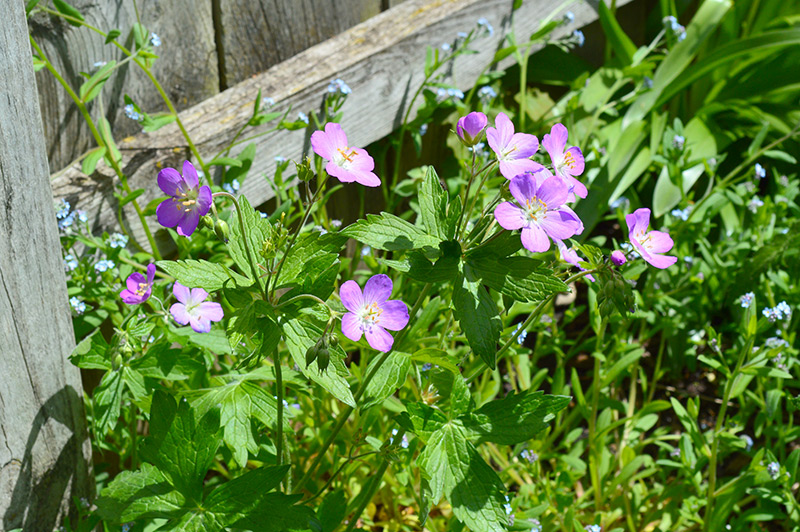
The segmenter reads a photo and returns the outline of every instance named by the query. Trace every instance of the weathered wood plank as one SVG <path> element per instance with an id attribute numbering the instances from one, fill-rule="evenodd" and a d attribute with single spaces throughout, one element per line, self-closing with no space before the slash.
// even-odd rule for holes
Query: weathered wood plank
<path id="1" fill-rule="evenodd" d="M 354 146 L 362 146 L 385 136 L 397 127 L 410 97 L 422 80 L 426 46 L 435 46 L 474 26 L 477 19 L 484 16 L 495 27 L 495 33 L 480 43 L 480 53 L 460 57 L 453 68 L 458 86 L 465 88 L 471 86 L 502 44 L 503 36 L 509 28 L 512 2 L 506 0 L 409 0 L 329 40 L 313 47 L 183 112 L 182 119 L 202 154 L 207 158 L 222 149 L 251 114 L 252 103 L 259 89 L 277 101 L 276 110 L 282 110 L 291 105 L 295 111 L 319 108 L 328 82 L 335 77 L 344 78 L 354 91 L 344 106 L 343 126 Z M 155 177 L 159 169 L 165 166 L 177 167 L 189 152 L 176 127 L 171 125 L 155 133 L 139 135 L 123 140 L 124 164 L 133 188 L 145 188 L 143 203 L 160 196 Z M 68 198 L 92 214 L 95 229 L 116 227 L 116 205 L 109 192 L 113 182 L 110 171 L 101 165 L 92 177 L 83 176 L 77 164 L 67 169 L 53 181 L 56 196 Z M 309 131 L 269 133 L 257 139 L 257 153 L 248 179 L 241 189 L 255 205 L 273 197 L 268 181 L 274 173 L 274 157 L 278 155 L 298 160 L 309 151 Z M 550 0 L 527 0 L 514 15 L 515 32 L 521 38 L 533 32 L 552 7 Z M 559 30 L 566 33 L 597 18 L 594 3 L 581 2 L 571 5 L 576 25 Z M 126 214 L 138 241 L 144 240 L 133 216 Z M 498 66 L 502 68 L 514 62 L 509 57 Z"/>
<path id="2" fill-rule="evenodd" d="M 222 33 L 221 38 L 223 50 L 223 87 L 231 86 L 271 67 L 314 45 L 332 37 L 379 13 L 381 9 L 381 0 L 338 0 L 334 2 L 327 0 L 252 0 L 245 2 L 221 2 L 218 29 Z"/>
<path id="3" fill-rule="evenodd" d="M 0 12 L 5 15 L 0 31 L 0 213 L 0 374 L 0 530 L 52 531 L 60 525 L 74 497 L 90 497 L 93 491 L 89 465 L 91 446 L 86 434 L 80 373 L 66 358 L 75 344 L 57 228 L 54 215 L 40 115 L 36 94 L 29 94 L 34 81 L 23 3 L 18 0 L 0 0 Z"/>
<path id="4" fill-rule="evenodd" d="M 219 92 L 218 67 L 211 7 L 211 1 L 181 0 L 139 0 L 138 4 L 142 24 L 160 37 L 162 44 L 155 51 L 163 56 L 155 62 L 154 72 L 178 109 L 185 109 Z M 95 63 L 125 58 L 113 45 L 105 45 L 101 36 L 85 28 L 77 28 L 40 13 L 29 22 L 31 33 L 57 68 L 76 91 L 85 80 L 79 73 L 96 71 Z M 81 154 L 95 145 L 89 129 L 68 95 L 49 72 L 42 70 L 36 76 L 49 160 L 53 171 L 69 164 Z M 129 64 L 117 70 L 103 90 L 104 112 L 116 135 L 122 137 L 141 132 L 141 125 L 124 115 L 124 94 L 128 94 L 147 112 L 167 110 L 159 95 L 145 75 L 136 65 Z M 131 0 L 69 0 L 80 11 L 88 22 L 104 31 L 119 29 L 128 46 L 132 46 L 131 29 L 137 18 Z M 99 98 L 89 104 L 93 116 L 96 120 L 100 116 Z"/>

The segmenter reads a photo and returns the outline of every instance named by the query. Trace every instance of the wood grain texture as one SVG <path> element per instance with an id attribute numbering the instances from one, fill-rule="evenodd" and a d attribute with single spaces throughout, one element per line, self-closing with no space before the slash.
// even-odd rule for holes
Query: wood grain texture
<path id="1" fill-rule="evenodd" d="M 41 118 L 36 95 L 28 93 L 34 82 L 23 3 L 18 0 L 0 0 L 0 12 L 5 16 L 0 28 L 0 235 L 0 342 L 1 377 L 0 381 L 0 529 L 8 531 L 20 527 L 27 531 L 50 531 L 59 526 L 74 497 L 90 497 L 93 491 L 89 465 L 91 446 L 86 434 L 80 373 L 67 359 L 74 345 L 73 330 L 42 134 Z"/>
<path id="2" fill-rule="evenodd" d="M 277 100 L 276 110 L 285 110 L 291 105 L 294 112 L 320 108 L 329 80 L 342 77 L 354 90 L 344 106 L 343 128 L 353 146 L 363 146 L 385 136 L 398 127 L 411 95 L 422 81 L 426 46 L 435 46 L 474 26 L 477 19 L 485 16 L 494 27 L 496 32 L 475 45 L 479 53 L 461 56 L 453 67 L 456 85 L 465 89 L 471 86 L 502 45 L 503 35 L 510 29 L 512 3 L 507 0 L 409 0 L 331 39 L 313 47 L 185 111 L 181 115 L 191 136 L 205 158 L 220 151 L 251 115 L 252 104 L 259 90 Z M 176 126 L 170 125 L 152 134 L 137 135 L 121 142 L 125 169 L 133 189 L 146 188 L 142 204 L 161 195 L 155 180 L 158 169 L 167 166 L 178 167 L 190 154 Z M 98 230 L 115 228 L 116 203 L 109 193 L 113 182 L 109 169 L 101 165 L 92 177 L 83 175 L 77 164 L 55 177 L 53 184 L 55 196 L 67 198 L 92 214 L 93 227 Z M 278 155 L 297 160 L 309 152 L 311 131 L 267 133 L 256 140 L 257 152 L 250 174 L 241 191 L 255 206 L 274 196 L 268 181 L 274 174 L 274 158 Z M 552 9 L 550 0 L 527 0 L 514 15 L 515 32 L 523 38 L 538 28 L 540 19 Z M 596 3 L 582 2 L 570 6 L 575 15 L 575 25 L 558 30 L 565 33 L 597 19 Z M 143 242 L 142 233 L 130 211 L 125 211 L 136 240 Z M 509 58 L 498 64 L 499 68 L 508 67 L 514 60 Z M 252 133 L 268 130 L 272 124 L 261 126 Z"/>
<path id="3" fill-rule="evenodd" d="M 155 74 L 178 109 L 185 109 L 219 92 L 218 66 L 210 0 L 138 0 L 142 24 L 161 38 L 162 45 L 154 50 L 162 55 L 153 68 Z M 60 20 L 39 13 L 29 23 L 30 31 L 48 57 L 77 93 L 84 79 L 79 72 L 94 72 L 96 62 L 123 59 L 124 55 L 113 45 L 105 45 L 103 37 L 85 28 L 71 26 Z M 90 130 L 66 92 L 48 71 L 40 70 L 36 77 L 50 164 L 53 171 L 66 166 L 87 150 L 95 146 Z M 161 97 L 143 72 L 135 64 L 129 63 L 116 71 L 103 90 L 103 113 L 109 121 L 115 134 L 121 137 L 141 132 L 141 125 L 124 115 L 124 95 L 128 94 L 147 112 L 166 111 Z M 71 0 L 71 4 L 80 10 L 87 22 L 104 31 L 119 29 L 122 33 L 119 39 L 130 49 L 132 45 L 131 28 L 137 19 L 131 0 Z M 98 98 L 89 104 L 92 115 L 97 121 L 101 112 Z"/>
<path id="4" fill-rule="evenodd" d="M 275 65 L 314 45 L 332 37 L 379 13 L 381 9 L 381 0 L 252 0 L 245 2 L 220 1 L 220 24 L 217 28 L 221 33 L 221 44 L 224 50 L 223 68 L 226 87 L 242 81 Z"/>

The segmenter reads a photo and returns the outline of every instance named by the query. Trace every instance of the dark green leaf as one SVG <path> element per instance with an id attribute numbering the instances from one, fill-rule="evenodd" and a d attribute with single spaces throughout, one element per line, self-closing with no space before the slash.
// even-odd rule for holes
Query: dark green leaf
<path id="1" fill-rule="evenodd" d="M 536 302 L 544 300 L 553 295 L 560 292 L 568 292 L 568 287 L 563 282 L 553 275 L 552 271 L 541 267 L 541 262 L 527 257 L 513 257 L 502 259 L 483 258 L 467 262 L 475 276 L 491 288 L 517 301 L 526 302 Z"/>
<path id="2" fill-rule="evenodd" d="M 419 189 L 418 199 L 420 208 L 420 214 L 422 223 L 428 234 L 440 240 L 447 240 L 447 209 L 448 199 L 446 190 L 442 187 L 437 174 L 433 166 L 429 166 L 421 183 Z"/>
<path id="3" fill-rule="evenodd" d="M 250 281 L 221 264 L 213 263 L 203 260 L 190 260 L 166 261 L 158 261 L 157 266 L 185 286 L 192 288 L 201 288 L 210 292 L 220 290 L 228 283 L 237 286 L 250 286 Z"/>
<path id="4" fill-rule="evenodd" d="M 255 262 L 266 266 L 265 259 L 259 254 L 265 244 L 270 245 L 273 234 L 272 226 L 252 207 L 246 198 L 242 196 L 238 200 L 242 215 L 246 236 Z M 228 247 L 231 255 L 242 273 L 251 278 L 253 274 L 245 247 L 243 234 L 238 219 L 234 218 L 230 223 L 230 236 Z"/>
<path id="5" fill-rule="evenodd" d="M 380 403 L 392 395 L 405 383 L 411 364 L 411 360 L 408 355 L 404 353 L 392 352 L 385 361 L 379 368 L 372 379 L 368 384 L 364 395 L 363 410 Z M 368 366 L 367 373 L 371 372 L 374 366 L 383 356 L 378 356 L 373 359 Z"/>
<path id="6" fill-rule="evenodd" d="M 240 163 L 239 165 L 235 165 L 227 169 L 225 178 L 228 183 L 236 179 L 241 183 L 243 183 L 249 171 L 252 166 L 256 151 L 256 143 L 250 143 L 238 154 L 236 158 Z"/>
<path id="7" fill-rule="evenodd" d="M 98 515 L 107 520 L 114 522 L 127 522 L 139 519 L 158 518 L 174 518 L 180 516 L 184 511 L 187 502 L 184 496 L 173 488 L 168 478 L 156 467 L 147 463 L 143 463 L 139 471 L 123 471 L 101 492 L 100 497 L 96 502 Z"/>
<path id="8" fill-rule="evenodd" d="M 599 17 L 606 37 L 616 55 L 622 62 L 624 66 L 630 65 L 633 61 L 633 57 L 636 51 L 636 47 L 629 37 L 625 33 L 617 21 L 613 12 L 609 9 L 604 0 L 599 1 Z"/>
<path id="9" fill-rule="evenodd" d="M 494 369 L 496 365 L 496 348 L 502 329 L 502 324 L 496 304 L 468 264 L 467 264 L 455 287 L 453 297 L 454 314 L 458 320 L 471 348 L 490 368 Z"/>
<path id="10" fill-rule="evenodd" d="M 109 31 L 105 40 L 105 44 L 109 44 L 121 34 L 121 31 L 117 29 L 113 29 Z"/>
<path id="11" fill-rule="evenodd" d="M 77 19 L 80 21 L 84 21 L 83 17 L 79 11 L 64 0 L 53 0 L 54 5 L 59 12 L 70 17 Z M 80 26 L 80 23 L 72 20 L 67 20 L 68 23 L 74 26 Z"/>
<path id="12" fill-rule="evenodd" d="M 426 247 L 438 248 L 439 240 L 425 233 L 419 228 L 400 218 L 388 213 L 377 215 L 368 214 L 365 220 L 360 220 L 341 231 L 342 234 L 377 249 L 388 251 L 419 249 Z"/>
<path id="13" fill-rule="evenodd" d="M 94 369 L 111 370 L 111 358 L 110 347 L 103 337 L 99 330 L 98 330 L 90 336 L 81 341 L 75 348 L 69 358 L 72 363 L 76 366 L 85 369 Z"/>
<path id="14" fill-rule="evenodd" d="M 124 206 L 133 201 L 143 194 L 145 191 L 145 189 L 141 188 L 136 190 L 125 196 L 118 196 L 119 204 L 120 207 Z"/>
<path id="15" fill-rule="evenodd" d="M 469 438 L 479 441 L 488 441 L 505 445 L 514 445 L 532 439 L 554 419 L 557 412 L 567 407 L 571 399 L 567 396 L 559 396 L 545 395 L 541 391 L 516 394 L 510 394 L 503 399 L 491 401 L 479 409 L 463 418 L 466 432 Z"/>
<path id="16" fill-rule="evenodd" d="M 81 170 L 85 175 L 90 176 L 93 174 L 100 159 L 105 155 L 106 151 L 106 147 L 97 147 L 89 152 L 85 157 L 82 162 Z"/>
<path id="17" fill-rule="evenodd" d="M 417 250 L 410 252 L 400 260 L 383 260 L 382 262 L 395 270 L 403 272 L 413 279 L 423 282 L 440 282 L 453 281 L 458 275 L 458 267 L 461 255 L 461 248 L 457 241 L 446 241 L 439 244 L 440 257 L 433 263 L 427 258 L 425 253 Z M 427 254 L 431 252 L 430 247 Z"/>

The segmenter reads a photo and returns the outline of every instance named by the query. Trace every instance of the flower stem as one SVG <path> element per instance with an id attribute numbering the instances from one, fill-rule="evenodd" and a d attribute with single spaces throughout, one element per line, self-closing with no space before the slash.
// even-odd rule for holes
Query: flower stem
<path id="1" fill-rule="evenodd" d="M 593 382 L 593 389 L 591 411 L 589 421 L 589 456 L 591 481 L 593 486 L 595 505 L 595 512 L 599 512 L 602 505 L 602 490 L 600 485 L 599 460 L 596 438 L 596 428 L 599 405 L 601 375 L 600 374 L 600 366 L 601 362 L 600 355 L 603 344 L 603 340 L 608 320 L 602 319 L 600 329 L 597 335 L 594 357 Z"/>
<path id="2" fill-rule="evenodd" d="M 360 504 L 351 517 L 347 526 L 344 532 L 351 532 L 354 528 L 359 518 L 363 513 L 366 507 L 373 498 L 380 487 L 389 464 L 388 458 L 384 456 L 378 469 L 372 474 L 372 478 L 369 486 L 365 488 L 363 494 L 358 494 L 362 498 Z M 401 428 L 394 437 L 400 441 L 404 435 L 405 430 Z"/>
<path id="3" fill-rule="evenodd" d="M 726 412 L 733 386 L 737 379 L 741 368 L 748 353 L 752 351 L 754 338 L 751 334 L 747 339 L 741 351 L 740 351 L 735 369 L 726 383 L 723 395 L 723 400 L 717 418 L 713 434 L 713 439 L 709 463 L 709 475 L 706 510 L 704 516 L 703 531 L 710 532 L 711 519 L 713 512 L 713 505 L 715 496 L 717 463 L 718 457 L 719 435 L 724 424 Z"/>
<path id="4" fill-rule="evenodd" d="M 333 442 L 355 408 L 348 405 L 339 416 L 336 424 L 323 444 L 314 461 L 310 467 L 304 474 L 296 485 L 294 491 L 295 493 L 300 491 L 323 460 L 326 452 Z M 394 350 L 390 350 L 382 354 L 373 367 L 367 374 L 357 390 L 354 394 L 354 403 L 358 401 L 365 391 L 369 383 L 374 377 L 377 372 Z M 417 300 L 409 314 L 410 318 L 414 317 L 433 286 L 428 282 L 423 288 Z M 394 341 L 393 346 L 399 346 L 407 335 L 408 327 L 398 334 Z"/>
<path id="5" fill-rule="evenodd" d="M 278 350 L 276 348 L 276 353 L 273 362 L 275 374 L 275 381 L 277 401 L 276 441 L 276 466 L 282 465 L 283 443 L 283 416 L 284 404 L 283 406 L 284 389 L 282 381 L 282 369 Z"/>

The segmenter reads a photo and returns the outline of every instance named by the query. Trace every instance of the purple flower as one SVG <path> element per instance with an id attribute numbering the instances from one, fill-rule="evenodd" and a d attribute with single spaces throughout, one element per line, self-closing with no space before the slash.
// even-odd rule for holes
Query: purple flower
<path id="1" fill-rule="evenodd" d="M 655 267 L 662 269 L 669 267 L 677 261 L 677 257 L 660 254 L 670 251 L 674 244 L 668 233 L 657 231 L 647 232 L 651 211 L 646 208 L 641 208 L 626 216 L 626 221 L 629 228 L 629 239 L 644 260 Z"/>
<path id="2" fill-rule="evenodd" d="M 479 142 L 484 131 L 487 126 L 488 120 L 485 114 L 480 112 L 472 112 L 465 116 L 460 118 L 457 123 L 457 133 L 463 144 L 468 147 L 473 146 Z"/>
<path id="3" fill-rule="evenodd" d="M 548 237 L 554 240 L 562 240 L 580 233 L 583 229 L 583 224 L 575 213 L 568 207 L 564 205 L 568 198 L 568 189 L 561 179 L 553 175 L 543 167 L 538 173 L 518 175 L 512 179 L 509 188 L 517 203 L 504 202 L 495 209 L 494 215 L 500 225 L 509 230 L 522 229 L 521 239 L 524 247 L 533 252 L 545 252 L 551 247 Z"/>
<path id="4" fill-rule="evenodd" d="M 126 283 L 127 288 L 120 293 L 120 295 L 124 303 L 131 305 L 143 303 L 150 297 L 154 281 L 156 266 L 152 262 L 147 268 L 147 278 L 141 272 L 134 272 L 127 278 Z"/>
<path id="5" fill-rule="evenodd" d="M 586 271 L 586 268 L 581 267 L 580 262 L 585 260 L 579 256 L 574 248 L 567 248 L 563 241 L 559 240 L 554 240 L 561 256 L 562 260 L 576 267 L 581 271 Z M 590 274 L 585 277 L 594 283 L 595 278 Z"/>
<path id="6" fill-rule="evenodd" d="M 539 142 L 535 135 L 514 132 L 514 126 L 510 119 L 503 113 L 499 113 L 495 121 L 496 128 L 490 127 L 486 130 L 487 139 L 491 148 L 495 153 L 499 162 L 499 168 L 502 175 L 510 180 L 516 176 L 531 171 L 535 171 L 543 167 L 529 158 L 537 152 L 539 146 Z"/>
<path id="7" fill-rule="evenodd" d="M 363 293 L 357 283 L 351 280 L 344 283 L 340 289 L 341 302 L 348 311 L 342 318 L 342 333 L 353 341 L 358 341 L 364 333 L 370 346 L 378 351 L 387 352 L 391 350 L 393 343 L 393 338 L 385 329 L 396 331 L 403 329 L 409 321 L 409 314 L 407 305 L 399 300 L 389 300 L 393 287 L 392 280 L 386 275 L 381 274 L 371 277 L 366 283 Z"/>
<path id="8" fill-rule="evenodd" d="M 197 227 L 200 217 L 205 215 L 209 211 L 212 200 L 212 194 L 209 186 L 199 186 L 199 181 L 197 173 L 194 167 L 188 160 L 183 163 L 183 176 L 175 168 L 164 168 L 158 174 L 157 181 L 161 190 L 171 198 L 163 201 L 158 207 L 156 212 L 158 221 L 164 227 L 177 227 L 178 235 L 190 237 Z"/>
<path id="9" fill-rule="evenodd" d="M 565 181 L 568 187 L 571 197 L 570 201 L 574 201 L 574 195 L 585 199 L 587 195 L 587 187 L 574 177 L 582 174 L 585 167 L 584 158 L 580 149 L 573 146 L 565 150 L 568 137 L 568 130 L 563 124 L 557 123 L 551 129 L 550 134 L 545 134 L 542 140 L 542 145 L 548 153 L 552 162 L 554 173 Z"/>
<path id="10" fill-rule="evenodd" d="M 382 183 L 374 171 L 374 160 L 365 150 L 348 146 L 347 138 L 339 123 L 327 123 L 324 131 L 317 131 L 312 134 L 311 141 L 313 151 L 320 156 L 329 161 L 326 166 L 327 173 L 337 178 L 343 183 L 355 182 L 371 187 L 378 187 Z"/>
<path id="11" fill-rule="evenodd" d="M 200 288 L 189 289 L 176 281 L 173 288 L 173 294 L 179 302 L 172 305 L 170 311 L 173 317 L 179 324 L 184 325 L 190 324 L 193 330 L 199 333 L 205 333 L 210 332 L 212 321 L 217 322 L 223 319 L 223 309 L 219 303 L 204 301 L 208 296 L 207 292 Z"/>
<path id="12" fill-rule="evenodd" d="M 611 254 L 611 260 L 616 266 L 620 266 L 626 263 L 627 260 L 623 252 L 619 250 L 614 250 Z"/>

